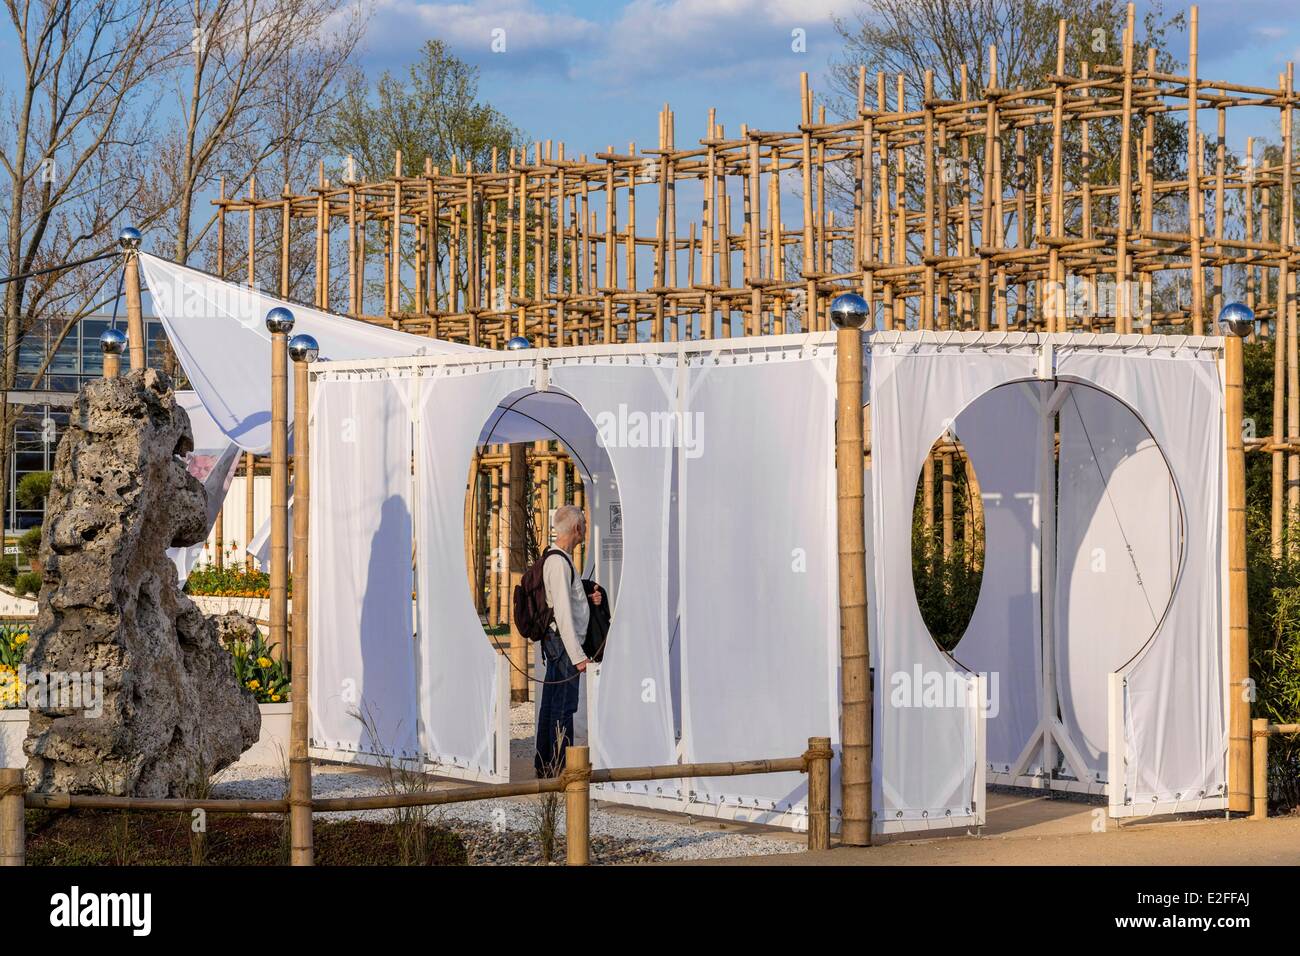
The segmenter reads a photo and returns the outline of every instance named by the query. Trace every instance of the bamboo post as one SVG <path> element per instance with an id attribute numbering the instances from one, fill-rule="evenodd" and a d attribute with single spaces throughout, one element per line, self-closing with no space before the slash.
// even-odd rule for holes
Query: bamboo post
<path id="1" fill-rule="evenodd" d="M 0 866 L 25 866 L 25 835 L 24 796 L 25 788 L 22 769 L 5 768 L 0 770 Z"/>
<path id="2" fill-rule="evenodd" d="M 1227 473 L 1227 500 L 1229 636 L 1229 736 L 1228 771 L 1229 811 L 1248 812 L 1252 809 L 1251 786 L 1250 693 L 1248 634 L 1248 590 L 1247 586 L 1245 460 L 1242 436 L 1243 408 L 1243 338 L 1253 330 L 1254 317 L 1246 308 L 1235 303 L 1226 307 L 1219 320 L 1226 326 L 1224 337 L 1225 426 Z"/>
<path id="3" fill-rule="evenodd" d="M 146 368 L 145 339 L 142 308 L 138 253 L 142 238 L 140 230 L 128 225 L 119 232 L 119 245 L 124 251 L 125 255 L 123 284 L 126 298 L 127 322 L 127 344 L 129 349 L 130 369 L 136 371 Z"/>
<path id="4" fill-rule="evenodd" d="M 590 804 L 589 790 L 591 769 L 588 746 L 571 746 L 566 747 L 565 769 L 563 774 L 566 805 L 566 836 L 567 848 L 566 863 L 570 866 L 584 866 L 589 864 L 590 858 L 589 838 L 590 834 L 589 820 Z"/>
<path id="5" fill-rule="evenodd" d="M 291 663 L 293 650 L 286 643 L 287 631 L 288 522 L 287 517 L 288 473 L 287 445 L 288 389 L 287 373 L 288 353 L 288 335 L 294 324 L 293 312 L 283 307 L 276 307 L 267 312 L 266 325 L 271 334 L 271 523 L 269 591 L 270 643 L 278 648 L 283 662 Z"/>
<path id="6" fill-rule="evenodd" d="M 849 294 L 837 297 L 831 305 L 831 318 L 837 329 L 837 436 L 836 440 L 837 522 L 841 647 L 842 842 L 849 846 L 871 845 L 872 811 L 871 803 L 872 707 L 868 640 L 864 516 L 864 445 L 862 411 L 862 327 L 870 316 L 863 298 Z"/>
<path id="7" fill-rule="evenodd" d="M 245 452 L 245 485 L 244 489 L 245 501 L 245 569 L 250 572 L 254 569 L 255 559 L 251 551 L 251 547 L 256 530 L 254 525 L 255 517 L 254 507 L 255 467 L 255 458 L 251 452 Z"/>
<path id="8" fill-rule="evenodd" d="M 1256 718 L 1251 721 L 1253 751 L 1252 758 L 1253 780 L 1253 808 L 1251 819 L 1262 820 L 1268 818 L 1268 790 L 1267 786 L 1268 770 L 1268 747 L 1269 725 L 1267 718 Z"/>
<path id="9" fill-rule="evenodd" d="M 101 335 L 99 340 L 103 358 L 103 377 L 110 380 L 117 378 L 120 373 L 120 363 L 121 355 L 127 345 L 127 338 L 120 330 L 114 327 L 105 330 Z"/>
<path id="10" fill-rule="evenodd" d="M 309 725 L 309 603 L 308 583 L 310 494 L 309 397 L 309 366 L 319 355 L 318 343 L 311 335 L 299 334 L 289 342 L 288 351 L 294 363 L 294 421 L 293 425 L 295 473 L 293 523 L 293 587 L 290 762 L 290 811 L 291 865 L 311 866 L 314 858 L 311 807 L 312 792 L 311 769 L 308 747 Z"/>
<path id="11" fill-rule="evenodd" d="M 1189 215 L 1192 316 L 1191 334 L 1203 335 L 1204 311 L 1204 283 L 1201 240 L 1203 235 L 1200 188 L 1200 140 L 1197 130 L 1199 96 L 1198 89 L 1198 7 L 1191 6 L 1189 22 L 1189 48 L 1187 98 L 1187 126 L 1188 174 L 1187 199 Z M 1130 4 L 1130 25 L 1132 22 L 1132 5 Z"/>
<path id="12" fill-rule="evenodd" d="M 807 811 L 808 815 L 808 851 L 827 850 L 830 844 L 830 778 L 833 753 L 830 737 L 810 737 L 804 758 L 808 781 Z"/>

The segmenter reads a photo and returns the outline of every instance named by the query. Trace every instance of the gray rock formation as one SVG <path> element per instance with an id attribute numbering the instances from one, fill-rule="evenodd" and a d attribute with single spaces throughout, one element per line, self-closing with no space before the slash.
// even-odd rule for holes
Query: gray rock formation
<path id="1" fill-rule="evenodd" d="M 187 413 L 175 403 L 170 379 L 156 370 L 147 370 L 87 384 L 78 396 L 57 453 L 41 550 L 44 566 L 38 616 L 27 661 L 29 686 L 43 682 L 47 698 L 31 708 L 26 750 L 28 787 L 48 791 L 146 796 L 183 796 L 198 777 L 214 774 L 230 764 L 259 738 L 261 716 L 253 695 L 237 682 L 228 653 L 219 642 L 216 626 L 178 589 L 176 572 L 164 549 L 195 544 L 206 535 L 206 497 L 202 485 L 186 471 L 183 459 L 194 442 Z"/>
<path id="2" fill-rule="evenodd" d="M 249 642 L 261 633 L 256 620 L 234 609 L 221 614 L 212 614 L 208 617 L 213 623 L 219 643 L 228 651 L 238 642 Z"/>

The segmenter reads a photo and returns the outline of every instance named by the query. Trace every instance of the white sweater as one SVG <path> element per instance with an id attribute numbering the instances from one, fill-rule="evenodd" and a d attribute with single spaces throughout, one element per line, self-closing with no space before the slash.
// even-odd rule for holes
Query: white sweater
<path id="1" fill-rule="evenodd" d="M 557 628 L 571 663 L 575 665 L 587 659 L 582 647 L 582 640 L 587 634 L 590 612 L 582 580 L 575 569 L 571 572 L 571 563 L 563 554 L 551 553 L 546 559 L 543 568 L 543 580 L 548 606 L 553 610 Z"/>

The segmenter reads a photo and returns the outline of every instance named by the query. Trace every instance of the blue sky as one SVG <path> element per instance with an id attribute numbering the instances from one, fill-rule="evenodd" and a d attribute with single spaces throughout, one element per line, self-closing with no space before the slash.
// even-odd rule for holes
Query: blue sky
<path id="1" fill-rule="evenodd" d="M 443 38 L 459 56 L 481 67 L 481 94 L 535 138 L 564 140 L 570 155 L 629 143 L 654 146 L 659 108 L 667 101 L 675 110 L 679 145 L 701 137 L 710 106 L 731 133 L 742 123 L 765 129 L 793 129 L 798 120 L 800 70 L 811 73 L 815 88 L 828 89 L 823 77 L 840 44 L 831 17 L 853 19 L 865 0 L 632 0 L 628 2 L 513 0 L 449 3 L 432 0 L 379 0 L 359 63 L 370 73 L 405 67 L 428 37 Z M 1294 0 L 1238 0 L 1200 4 L 1201 75 L 1261 86 L 1273 86 L 1287 60 L 1300 59 L 1300 32 Z M 1229 128 L 1230 146 L 1240 149 L 1246 135 L 1275 136 L 1277 115 L 1272 111 L 1252 111 Z M 794 29 L 806 30 L 806 53 L 792 52 L 791 35 Z M 504 30 L 505 52 L 492 53 L 493 30 Z M 1170 36 L 1174 51 L 1186 51 L 1186 35 Z M 1184 9 L 1177 3 L 1165 3 L 1166 12 Z"/>

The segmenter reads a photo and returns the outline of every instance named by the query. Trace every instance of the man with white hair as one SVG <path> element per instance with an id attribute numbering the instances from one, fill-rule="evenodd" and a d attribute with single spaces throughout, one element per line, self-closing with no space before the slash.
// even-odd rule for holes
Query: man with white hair
<path id="1" fill-rule="evenodd" d="M 582 646 L 589 624 L 590 610 L 584 584 L 572 561 L 571 553 L 586 537 L 586 518 L 581 508 L 566 504 L 556 509 L 552 522 L 556 543 L 542 555 L 542 574 L 547 604 L 554 618 L 541 645 L 546 668 L 537 725 L 535 767 L 538 777 L 557 775 L 564 766 L 565 748 L 574 741 L 573 720 L 578 705 L 580 676 L 587 668 L 588 660 Z M 591 599 L 599 605 L 601 598 L 598 590 Z"/>

